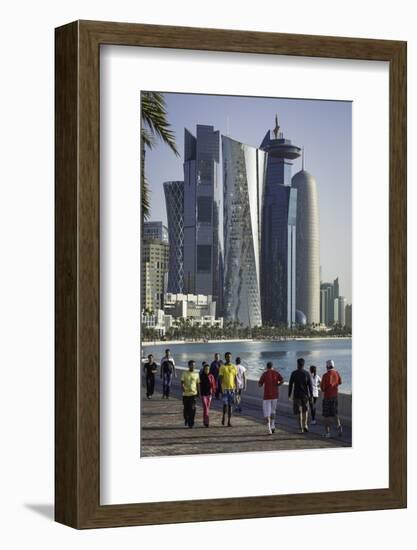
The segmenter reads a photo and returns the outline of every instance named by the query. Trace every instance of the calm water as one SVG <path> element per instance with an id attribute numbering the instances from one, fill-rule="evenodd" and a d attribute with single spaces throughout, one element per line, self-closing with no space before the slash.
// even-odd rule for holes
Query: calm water
<path id="1" fill-rule="evenodd" d="M 334 360 L 336 369 L 340 372 L 343 382 L 341 389 L 344 393 L 351 393 L 352 367 L 352 344 L 351 339 L 324 339 L 322 340 L 288 341 L 282 342 L 254 342 L 244 341 L 225 343 L 174 343 L 158 345 L 147 344 L 143 345 L 143 355 L 153 353 L 157 362 L 161 359 L 167 346 L 171 349 L 172 354 L 177 364 L 185 367 L 189 359 L 195 359 L 199 368 L 203 360 L 211 362 L 216 351 L 223 356 L 226 351 L 230 351 L 234 360 L 236 356 L 240 356 L 244 365 L 248 370 L 249 379 L 258 379 L 265 367 L 267 361 L 272 361 L 275 368 L 279 370 L 287 382 L 292 370 L 296 369 L 296 359 L 303 356 L 306 361 L 306 367 L 315 364 L 318 372 L 321 376 L 325 371 L 325 363 L 329 358 Z"/>

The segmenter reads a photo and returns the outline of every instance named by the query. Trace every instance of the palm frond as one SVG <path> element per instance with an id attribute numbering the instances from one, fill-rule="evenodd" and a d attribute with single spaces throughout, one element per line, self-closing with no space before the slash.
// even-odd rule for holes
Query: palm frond
<path id="1" fill-rule="evenodd" d="M 174 132 L 170 128 L 170 123 L 168 122 L 166 105 L 164 95 L 158 92 L 142 92 L 141 99 L 141 117 L 142 121 L 141 134 L 142 147 L 141 164 L 141 199 L 142 221 L 149 219 L 150 213 L 150 187 L 145 174 L 145 157 L 146 147 L 152 149 L 156 144 L 157 138 L 160 138 L 178 157 L 179 155 L 176 145 Z"/>
<path id="2" fill-rule="evenodd" d="M 159 137 L 165 144 L 169 146 L 174 153 L 178 156 L 179 154 L 176 145 L 174 132 L 170 128 L 170 124 L 167 119 L 167 113 L 165 99 L 163 94 L 159 92 L 142 92 L 141 100 L 142 104 L 142 117 L 143 129 L 148 132 L 148 137 L 151 135 Z M 154 143 L 150 143 L 149 147 L 152 147 Z"/>

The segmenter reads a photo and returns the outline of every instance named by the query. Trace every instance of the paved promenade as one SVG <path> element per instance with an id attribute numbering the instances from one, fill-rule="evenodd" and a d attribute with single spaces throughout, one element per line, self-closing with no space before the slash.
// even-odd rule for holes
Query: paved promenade
<path id="1" fill-rule="evenodd" d="M 283 411 L 277 415 L 276 430 L 272 436 L 268 435 L 263 421 L 260 403 L 242 401 L 243 413 L 234 413 L 232 420 L 232 427 L 221 426 L 221 401 L 213 400 L 210 416 L 210 428 L 204 428 L 202 421 L 202 407 L 199 398 L 197 403 L 196 425 L 191 429 L 184 427 L 181 396 L 178 379 L 176 379 L 170 400 L 162 399 L 160 391 L 156 391 L 152 399 L 147 400 L 142 387 L 141 457 L 156 456 L 181 455 L 240 452 L 276 451 L 281 450 L 346 447 L 351 445 L 351 428 L 345 428 L 342 439 L 335 435 L 330 439 L 323 438 L 324 427 L 319 414 L 318 424 L 310 427 L 309 433 L 298 434 L 295 416 Z M 156 390 L 160 389 L 160 383 L 158 378 Z"/>

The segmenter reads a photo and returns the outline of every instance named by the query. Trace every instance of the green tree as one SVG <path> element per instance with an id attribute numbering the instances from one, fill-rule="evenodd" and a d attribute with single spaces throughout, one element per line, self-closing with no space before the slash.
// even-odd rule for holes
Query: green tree
<path id="1" fill-rule="evenodd" d="M 178 156 L 179 154 L 176 145 L 175 136 L 170 127 L 167 116 L 166 104 L 164 94 L 157 92 L 142 92 L 141 99 L 141 119 L 142 123 L 141 130 L 142 149 L 141 162 L 141 200 L 142 220 L 148 219 L 150 214 L 150 192 L 148 183 L 145 174 L 145 157 L 146 147 L 151 149 L 156 145 L 157 139 L 161 140 Z"/>

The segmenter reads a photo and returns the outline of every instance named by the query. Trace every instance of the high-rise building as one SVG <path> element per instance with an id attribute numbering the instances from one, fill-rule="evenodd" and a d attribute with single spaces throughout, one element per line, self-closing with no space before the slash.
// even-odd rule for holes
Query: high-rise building
<path id="1" fill-rule="evenodd" d="M 143 228 L 142 239 L 149 239 L 158 240 L 167 243 L 169 242 L 168 233 L 168 228 L 160 221 L 148 221 L 143 223 Z"/>
<path id="2" fill-rule="evenodd" d="M 299 157 L 302 150 L 283 137 L 276 117 L 275 121 L 274 138 L 267 132 L 260 147 L 263 151 L 267 152 L 267 163 L 262 218 L 261 279 L 262 315 L 264 321 L 275 325 L 284 324 L 290 327 L 296 323 L 296 227 L 297 205 L 297 190 L 291 187 L 291 176 L 293 160 Z"/>
<path id="3" fill-rule="evenodd" d="M 142 311 L 155 311 L 163 309 L 164 305 L 164 296 L 167 290 L 167 281 L 169 257 L 169 244 L 160 240 L 152 239 L 142 239 L 142 257 L 141 270 L 142 268 L 141 303 Z"/>
<path id="4" fill-rule="evenodd" d="M 339 298 L 340 294 L 339 283 L 339 278 L 337 277 L 333 282 L 334 294 L 334 298 Z"/>
<path id="5" fill-rule="evenodd" d="M 320 323 L 329 326 L 333 323 L 334 317 L 334 296 L 333 298 L 334 291 L 333 284 L 324 282 L 320 286 Z"/>
<path id="6" fill-rule="evenodd" d="M 339 302 L 338 298 L 334 298 L 333 301 L 333 323 L 335 324 L 339 324 Z"/>
<path id="7" fill-rule="evenodd" d="M 184 292 L 192 294 L 212 295 L 221 310 L 223 284 L 222 275 L 222 251 L 220 243 L 219 224 L 220 187 L 218 171 L 219 161 L 219 132 L 214 130 L 213 126 L 197 125 L 195 137 L 185 128 L 184 141 Z"/>
<path id="8" fill-rule="evenodd" d="M 222 135 L 223 176 L 224 264 L 224 316 L 226 320 L 238 322 L 247 327 L 253 327 L 262 325 L 260 286 L 260 254 L 263 194 L 266 164 L 266 153 L 256 148 L 244 144 Z"/>
<path id="9" fill-rule="evenodd" d="M 345 308 L 345 324 L 346 328 L 351 330 L 352 328 L 352 304 L 347 304 Z"/>
<path id="10" fill-rule="evenodd" d="M 163 183 L 164 189 L 168 224 L 169 246 L 169 266 L 167 291 L 171 293 L 181 293 L 183 290 L 184 268 L 184 181 L 168 181 Z"/>
<path id="11" fill-rule="evenodd" d="M 346 299 L 342 296 L 337 297 L 338 303 L 338 322 L 341 326 L 345 326 L 346 324 L 345 312 L 346 304 Z"/>
<path id="12" fill-rule="evenodd" d="M 304 312 L 307 319 L 307 324 L 318 324 L 320 320 L 320 251 L 319 216 L 317 190 L 315 178 L 305 170 L 303 165 L 303 169 L 292 177 L 292 186 L 298 191 L 297 196 L 296 246 L 296 308 Z"/>

